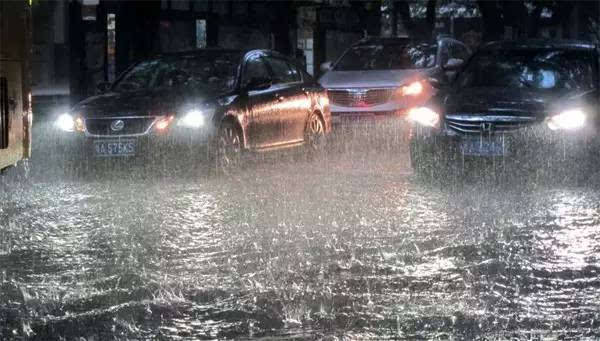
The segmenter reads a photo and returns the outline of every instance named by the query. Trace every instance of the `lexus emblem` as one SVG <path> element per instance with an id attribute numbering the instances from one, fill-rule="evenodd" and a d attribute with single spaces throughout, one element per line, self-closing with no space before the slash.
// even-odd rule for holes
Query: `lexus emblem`
<path id="1" fill-rule="evenodd" d="M 485 123 L 481 123 L 480 128 L 482 132 L 491 132 L 493 128 L 493 124 L 488 122 L 483 122 Z"/>
<path id="2" fill-rule="evenodd" d="M 112 131 L 119 131 L 123 129 L 125 124 L 123 120 L 114 120 L 113 122 L 112 120 L 110 127 Z"/>

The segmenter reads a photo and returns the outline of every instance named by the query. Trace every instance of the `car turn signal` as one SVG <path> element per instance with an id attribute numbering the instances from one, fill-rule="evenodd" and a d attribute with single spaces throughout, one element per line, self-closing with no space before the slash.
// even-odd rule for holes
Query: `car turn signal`
<path id="1" fill-rule="evenodd" d="M 82 118 L 78 116 L 78 117 L 75 118 L 74 125 L 75 130 L 79 132 L 83 132 L 85 131 L 85 127 L 84 122 Z"/>
<path id="2" fill-rule="evenodd" d="M 166 116 L 168 117 L 163 117 L 158 120 L 155 125 L 155 128 L 160 131 L 167 129 L 173 120 L 174 118 L 174 116 Z"/>

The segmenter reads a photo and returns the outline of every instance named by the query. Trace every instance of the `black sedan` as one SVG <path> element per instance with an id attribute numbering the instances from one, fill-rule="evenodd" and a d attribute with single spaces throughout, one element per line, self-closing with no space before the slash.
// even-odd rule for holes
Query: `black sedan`
<path id="1" fill-rule="evenodd" d="M 61 132 L 61 145 L 66 154 L 83 159 L 114 158 L 127 159 L 152 158 L 164 152 L 175 153 L 188 151 L 209 156 L 219 169 L 230 169 L 236 166 L 243 151 L 261 151 L 306 145 L 312 151 L 319 149 L 332 126 L 328 99 L 325 90 L 291 60 L 275 52 L 264 50 L 241 51 L 218 49 L 205 49 L 191 52 L 164 55 L 135 64 L 113 84 L 105 86 L 104 93 L 84 100 L 56 118 L 55 125 Z"/>
<path id="2" fill-rule="evenodd" d="M 441 87 L 441 91 L 424 106 L 411 109 L 408 116 L 414 123 L 411 135 L 411 158 L 413 167 L 417 173 L 432 172 L 474 160 L 493 160 L 512 161 L 522 167 L 552 168 L 561 165 L 570 169 L 575 165 L 593 167 L 595 158 L 600 150 L 600 131 L 598 91 L 599 54 L 595 45 L 578 42 L 552 42 L 533 40 L 520 42 L 496 42 L 485 45 L 472 57 L 453 83 Z"/>

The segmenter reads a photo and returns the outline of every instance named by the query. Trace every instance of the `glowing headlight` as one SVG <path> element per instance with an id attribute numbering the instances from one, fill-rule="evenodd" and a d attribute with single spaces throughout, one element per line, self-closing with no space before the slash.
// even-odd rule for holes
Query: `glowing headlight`
<path id="1" fill-rule="evenodd" d="M 439 123 L 439 114 L 429 108 L 425 107 L 416 107 L 418 108 L 413 108 L 409 110 L 408 117 L 409 120 L 413 121 L 425 126 L 434 127 Z"/>
<path id="2" fill-rule="evenodd" d="M 55 124 L 61 130 L 70 132 L 74 131 L 75 127 L 75 121 L 73 117 L 69 114 L 67 113 L 62 113 L 58 118 Z"/>
<path id="3" fill-rule="evenodd" d="M 400 88 L 400 91 L 401 95 L 406 96 L 415 96 L 420 95 L 423 91 L 423 86 L 421 82 L 420 81 L 416 81 L 411 83 Z"/>
<path id="4" fill-rule="evenodd" d="M 202 111 L 198 110 L 193 110 L 188 112 L 180 119 L 179 124 L 179 125 L 191 128 L 198 128 L 204 125 L 205 123 L 205 119 L 204 114 Z"/>
<path id="5" fill-rule="evenodd" d="M 581 127 L 585 124 L 586 116 L 585 112 L 583 110 L 576 108 L 578 109 L 572 109 L 566 110 L 557 115 L 551 117 L 547 122 L 549 128 L 553 130 L 566 129 L 564 130 L 576 129 Z"/>

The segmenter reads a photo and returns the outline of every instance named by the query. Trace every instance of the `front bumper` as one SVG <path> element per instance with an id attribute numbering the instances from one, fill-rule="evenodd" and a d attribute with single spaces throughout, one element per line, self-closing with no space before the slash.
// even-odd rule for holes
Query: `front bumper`
<path id="1" fill-rule="evenodd" d="M 173 128 L 165 132 L 150 131 L 146 134 L 134 136 L 121 136 L 117 135 L 105 136 L 93 136 L 83 133 L 60 131 L 56 136 L 55 150 L 66 160 L 96 160 L 121 159 L 125 160 L 136 159 L 144 159 L 151 160 L 174 156 L 180 156 L 186 158 L 205 155 L 213 139 L 213 129 L 199 129 Z M 108 143 L 129 142 L 134 141 L 135 149 L 133 153 L 113 155 L 98 155 L 96 144 Z"/>
<path id="2" fill-rule="evenodd" d="M 570 131 L 553 131 L 548 128 L 545 123 L 540 123 L 511 132 L 503 133 L 459 134 L 446 128 L 440 129 L 425 127 L 417 124 L 413 124 L 410 131 L 410 137 L 411 145 L 417 146 L 421 152 L 432 153 L 443 152 L 450 157 L 464 160 L 475 159 L 499 159 L 514 160 L 518 162 L 540 162 L 550 165 L 552 161 L 565 162 L 592 161 L 597 159 L 600 149 L 600 137 L 597 131 L 592 128 Z M 470 151 L 465 147 L 472 141 L 486 143 L 497 143 L 500 147 L 497 151 L 503 150 L 492 155 L 479 155 Z"/>

